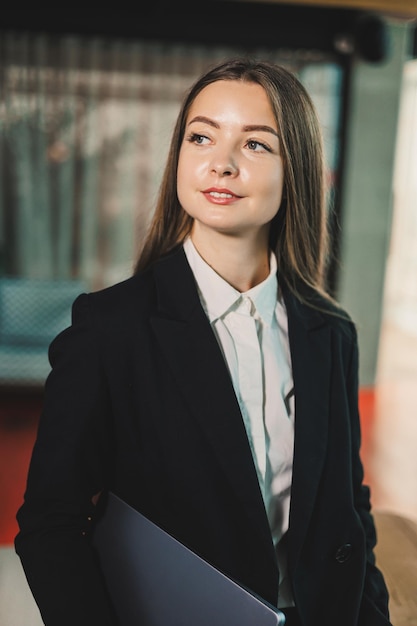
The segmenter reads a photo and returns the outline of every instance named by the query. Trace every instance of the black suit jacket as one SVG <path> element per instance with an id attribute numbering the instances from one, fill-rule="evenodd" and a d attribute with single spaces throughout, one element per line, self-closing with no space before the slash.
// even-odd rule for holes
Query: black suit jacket
<path id="1" fill-rule="evenodd" d="M 181 247 L 142 274 L 100 292 L 80 296 L 74 305 L 72 326 L 57 337 L 50 347 L 52 370 L 46 384 L 44 408 L 29 472 L 25 501 L 18 513 L 20 531 L 15 544 L 46 625 L 113 624 L 106 594 L 89 540 L 100 508 L 91 503 L 94 495 L 110 489 L 204 558 L 272 603 L 277 602 L 278 572 L 270 531 L 242 418 L 223 356 L 199 300 L 195 282 Z M 288 538 L 289 566 L 295 601 L 305 626 L 388 626 L 386 585 L 374 562 L 375 533 L 359 455 L 360 433 L 357 397 L 358 377 L 356 336 L 353 324 L 331 313 L 328 304 L 321 302 L 327 313 L 301 303 L 283 286 L 287 309 L 295 391 L 295 449 Z"/>

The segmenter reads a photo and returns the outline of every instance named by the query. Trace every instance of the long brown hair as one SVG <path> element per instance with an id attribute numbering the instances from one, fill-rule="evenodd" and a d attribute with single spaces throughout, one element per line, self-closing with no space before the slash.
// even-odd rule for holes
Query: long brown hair
<path id="1" fill-rule="evenodd" d="M 327 213 L 325 205 L 323 149 L 320 125 L 311 98 L 299 80 L 287 69 L 273 63 L 243 58 L 229 60 L 215 66 L 197 80 L 186 95 L 177 119 L 161 184 L 155 212 L 142 250 L 135 268 L 135 273 L 143 270 L 156 260 L 184 241 L 191 229 L 193 220 L 181 207 L 177 194 L 177 170 L 180 148 L 183 140 L 188 113 L 195 98 L 207 85 L 220 80 L 237 80 L 261 85 L 269 98 L 277 124 L 284 169 L 284 188 L 282 205 L 271 224 L 270 235 L 270 246 L 276 253 L 279 276 L 284 279 L 291 290 L 300 296 L 304 286 L 308 286 L 325 295 L 325 276 L 328 248 Z"/>

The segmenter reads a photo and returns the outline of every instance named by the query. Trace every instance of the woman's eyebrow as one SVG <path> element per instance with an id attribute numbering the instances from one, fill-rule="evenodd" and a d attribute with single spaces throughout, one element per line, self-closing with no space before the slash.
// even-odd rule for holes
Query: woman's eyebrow
<path id="1" fill-rule="evenodd" d="M 277 137 L 278 137 L 278 134 L 276 130 L 271 127 L 267 125 L 245 125 L 242 130 L 245 132 L 257 132 L 255 131 L 267 132 L 271 133 Z"/>
<path id="2" fill-rule="evenodd" d="M 220 127 L 218 123 L 211 119 L 204 116 L 197 116 L 190 120 L 188 124 L 190 124 L 196 122 L 201 122 L 209 125 L 217 129 L 221 128 Z"/>
<path id="3" fill-rule="evenodd" d="M 262 125 L 254 124 L 252 125 L 245 125 L 241 128 L 243 132 L 254 132 L 258 131 L 263 132 L 268 132 L 278 137 L 278 132 L 271 127 L 267 125 Z M 199 115 L 190 120 L 189 124 L 196 122 L 201 122 L 211 126 L 219 130 L 220 125 L 212 119 L 205 116 L 201 116 Z"/>

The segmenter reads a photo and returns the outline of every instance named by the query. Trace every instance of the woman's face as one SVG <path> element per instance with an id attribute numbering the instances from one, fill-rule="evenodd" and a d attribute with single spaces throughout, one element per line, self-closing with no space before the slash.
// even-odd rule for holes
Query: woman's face
<path id="1" fill-rule="evenodd" d="M 177 177 L 177 189 L 179 200 L 183 208 L 194 220 L 193 231 L 198 230 L 200 234 L 216 231 L 235 236 L 252 238 L 265 234 L 261 239 L 266 242 L 270 222 L 277 212 L 281 202 L 284 176 L 277 126 L 269 100 L 262 86 L 254 83 L 226 80 L 221 80 L 209 85 L 202 90 L 193 102 L 187 118 L 184 137 L 180 150 Z"/>

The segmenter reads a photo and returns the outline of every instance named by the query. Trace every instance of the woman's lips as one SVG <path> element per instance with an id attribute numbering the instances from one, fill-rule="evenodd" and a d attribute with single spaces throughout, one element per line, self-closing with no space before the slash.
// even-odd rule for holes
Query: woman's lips
<path id="1" fill-rule="evenodd" d="M 227 204 L 232 202 L 240 198 L 242 196 L 239 196 L 227 189 L 220 189 L 210 188 L 212 189 L 207 189 L 202 192 L 207 199 L 212 202 L 216 204 Z"/>

